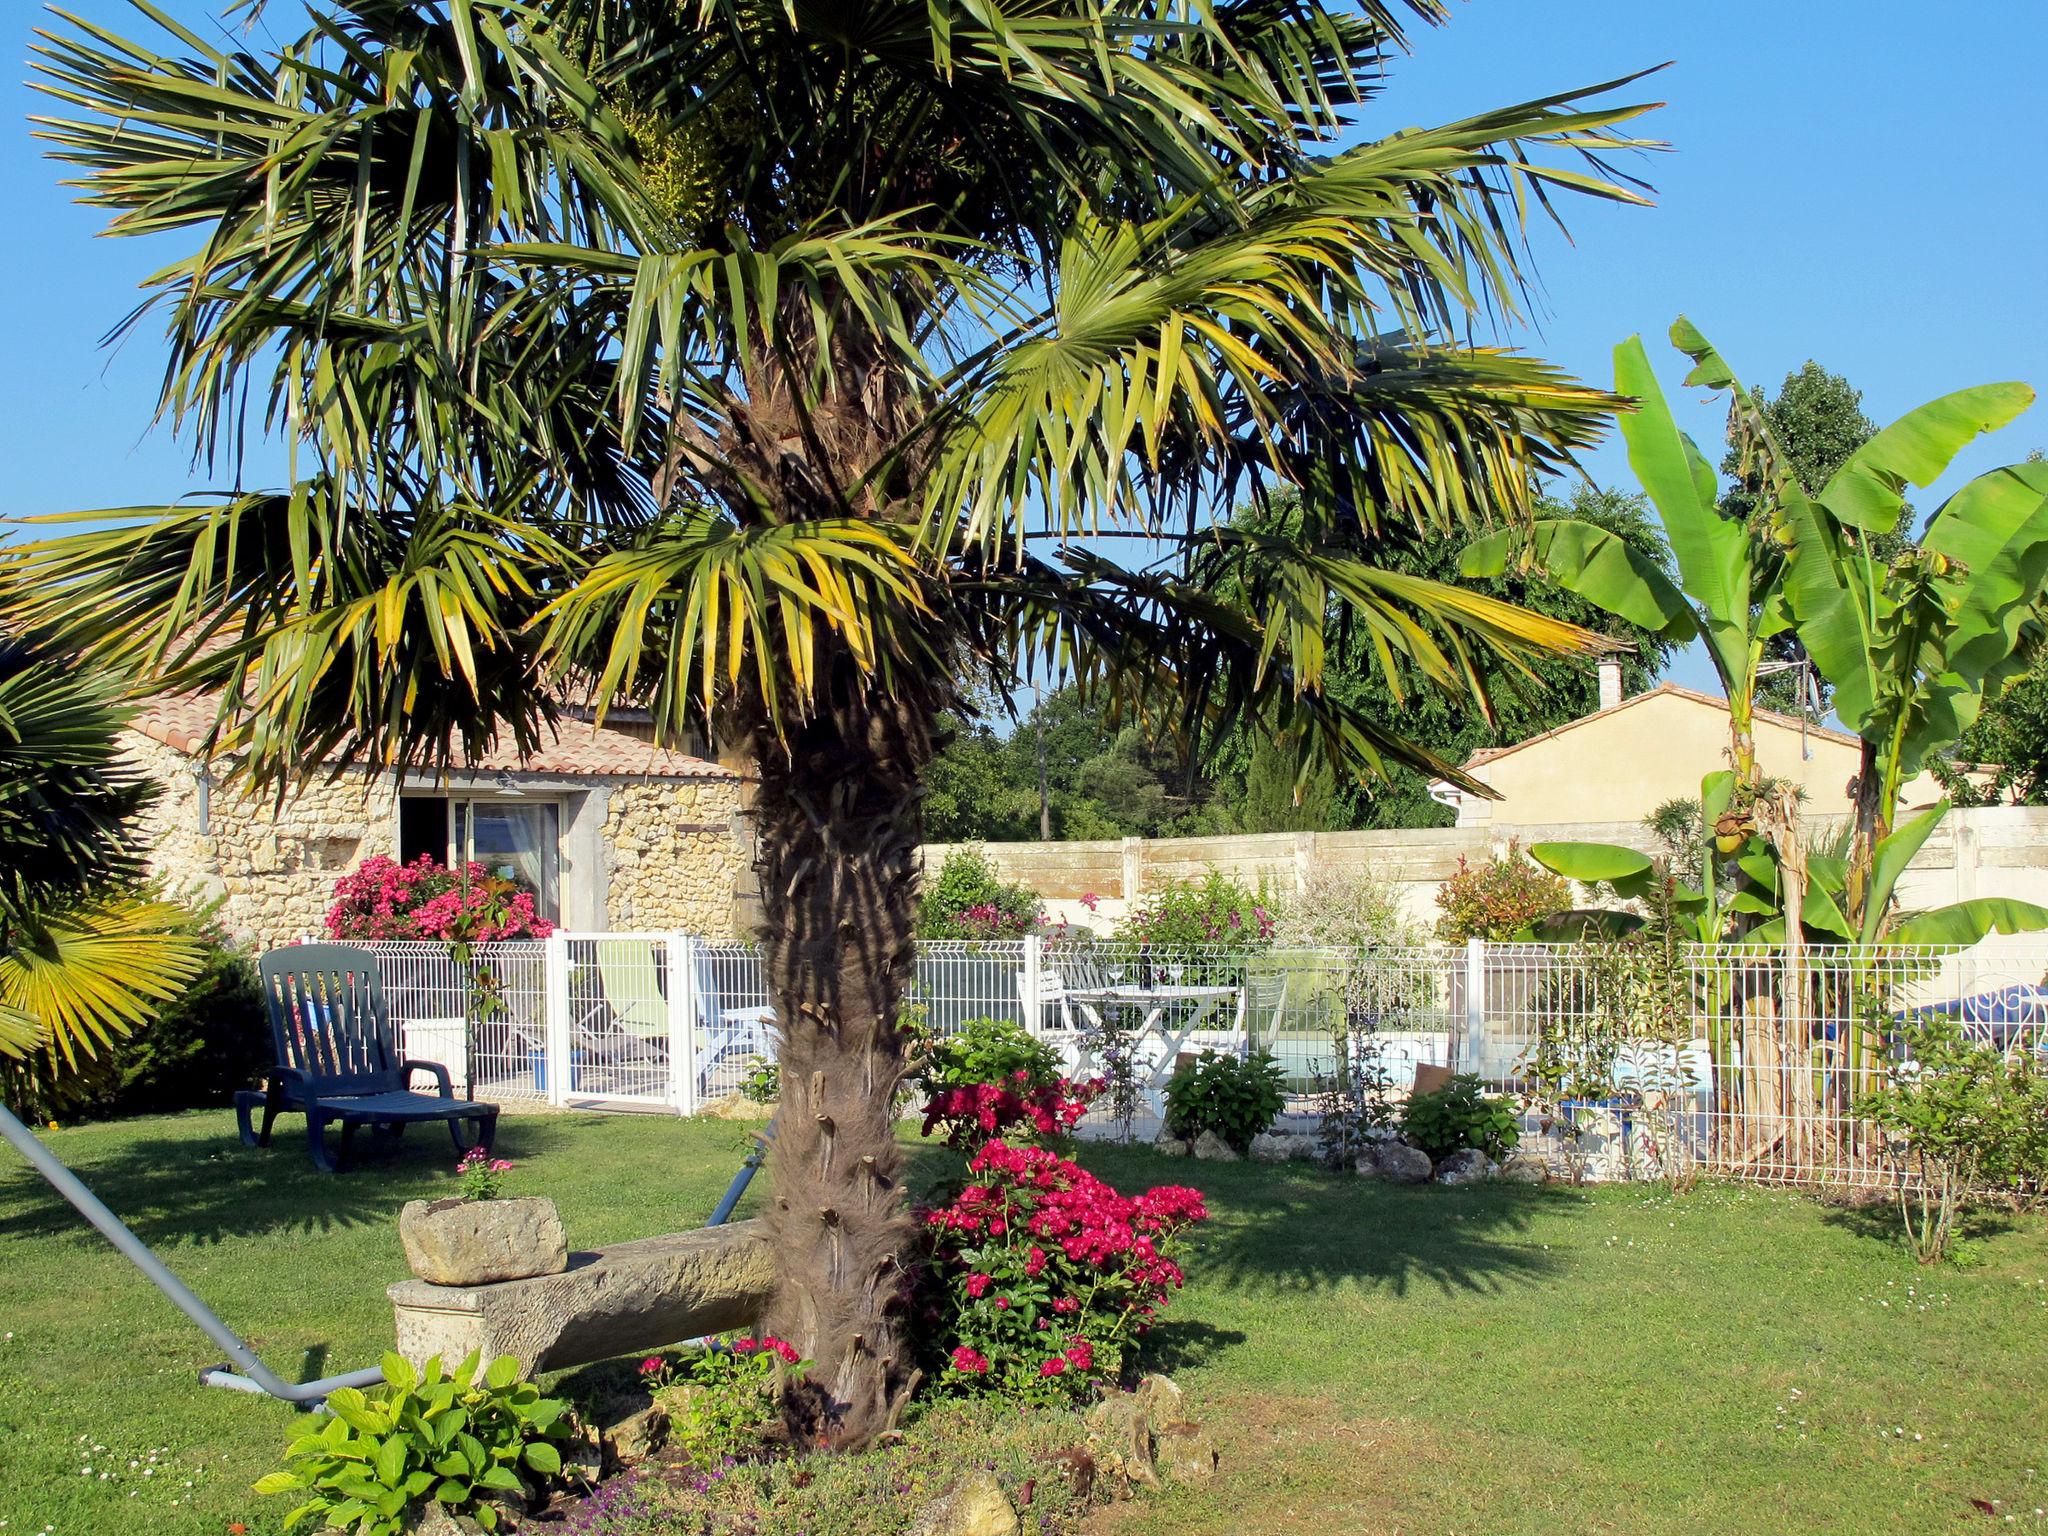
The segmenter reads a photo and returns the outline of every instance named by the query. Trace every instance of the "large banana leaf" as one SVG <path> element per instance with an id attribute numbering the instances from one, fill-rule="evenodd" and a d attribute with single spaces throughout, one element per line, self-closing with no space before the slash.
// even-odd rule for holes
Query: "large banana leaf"
<path id="1" fill-rule="evenodd" d="M 1994 933 L 2013 934 L 2048 929 L 2048 908 L 2027 902 L 2003 898 L 1978 898 L 1926 912 L 1909 915 L 1896 922 L 1888 936 L 1890 941 L 1903 944 L 1968 946 Z"/>
<path id="2" fill-rule="evenodd" d="M 1978 682 L 1983 696 L 1993 696 L 2000 681 L 2026 664 L 2019 634 L 2033 618 L 2033 605 L 2048 578 L 2048 462 L 2030 461 L 1991 471 L 1972 479 L 1935 514 L 1922 540 L 1922 547 L 1960 563 L 1965 570 L 1954 611 L 1956 627 L 1948 642 L 1949 668 L 1963 679 Z"/>
<path id="3" fill-rule="evenodd" d="M 1960 451 L 1978 436 L 2006 425 L 2032 404 L 2034 391 L 2021 383 L 1998 383 L 1962 389 L 1922 405 L 1885 427 L 1847 458 L 1815 499 L 1840 523 L 1868 532 L 1888 533 L 1897 525 L 1906 486 L 1926 487 L 1939 478 Z"/>
<path id="4" fill-rule="evenodd" d="M 1752 604 L 1756 595 L 1749 537 L 1743 526 L 1718 512 L 1716 474 L 1691 439 L 1678 429 L 1638 335 L 1615 347 L 1616 390 L 1638 403 L 1619 423 L 1632 467 L 1658 510 L 1675 556 L 1684 593 L 1696 603 L 1698 627 L 1732 700 L 1747 696 L 1748 680 L 1753 665 Z"/>

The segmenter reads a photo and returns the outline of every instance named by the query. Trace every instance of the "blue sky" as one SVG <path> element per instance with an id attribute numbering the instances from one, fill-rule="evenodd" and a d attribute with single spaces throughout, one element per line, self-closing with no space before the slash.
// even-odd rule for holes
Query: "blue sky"
<path id="1" fill-rule="evenodd" d="M 2035 0 L 1983 0 L 1938 10 L 1900 0 L 1725 0 L 1713 5 L 1654 0 L 1474 0 L 1444 29 L 1424 32 L 1365 125 L 1370 133 L 1435 122 L 1674 61 L 1631 91 L 1667 103 L 1643 128 L 1674 147 L 1641 163 L 1658 194 L 1651 210 L 1589 205 L 1571 210 L 1573 244 L 1549 234 L 1538 241 L 1544 312 L 1527 344 L 1590 380 L 1607 382 L 1613 343 L 1634 331 L 1646 334 L 1673 395 L 1683 368 L 1660 338 L 1676 313 L 1689 313 L 1747 379 L 1772 386 L 1809 356 L 1850 377 L 1880 423 L 1953 387 L 2007 377 L 2048 385 L 2048 202 L 2039 185 L 2048 147 L 2039 71 L 2048 51 L 2048 7 Z M 15 83 L 0 134 L 0 329 L 8 365 L 0 376 L 0 459 L 8 468 L 0 508 L 13 515 L 160 501 L 206 483 L 166 433 L 146 430 L 162 355 L 147 331 L 110 356 L 96 346 L 162 250 L 94 238 L 100 217 L 70 202 L 24 124 L 39 98 Z M 1941 487 L 1914 500 L 1929 511 L 1966 476 L 2048 444 L 2048 405 L 1965 457 Z M 48 18 L 26 5 L 7 7 L 6 41 L 23 79 L 31 29 Z M 1702 442 L 1719 438 L 1719 412 L 1704 402 L 1673 400 Z M 71 0 L 91 20 L 138 31 L 114 0 Z M 1587 464 L 1597 480 L 1630 483 L 1619 448 L 1603 448 Z M 172 13 L 194 22 L 214 12 L 190 0 L 164 0 Z M 1703 662 L 1686 657 L 1675 675 L 1706 683 Z"/>

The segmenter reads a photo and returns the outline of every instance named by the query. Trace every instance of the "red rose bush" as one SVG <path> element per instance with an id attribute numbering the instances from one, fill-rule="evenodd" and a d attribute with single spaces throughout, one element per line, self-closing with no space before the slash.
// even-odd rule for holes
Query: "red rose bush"
<path id="1" fill-rule="evenodd" d="M 1129 1198 L 1052 1149 L 996 1140 L 984 1144 L 969 1163 L 969 1181 L 951 1201 L 923 1214 L 929 1247 L 929 1321 L 940 1344 L 940 1384 L 960 1393 L 992 1393 L 1023 1401 L 1079 1398 L 1118 1380 L 1128 1352 L 1152 1325 L 1185 1279 L 1177 1257 L 1183 1232 L 1208 1216 L 1200 1191 L 1169 1185 Z"/>

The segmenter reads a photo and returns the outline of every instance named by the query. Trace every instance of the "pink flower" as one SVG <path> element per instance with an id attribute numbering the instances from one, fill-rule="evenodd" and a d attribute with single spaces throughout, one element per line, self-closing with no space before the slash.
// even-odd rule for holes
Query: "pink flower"
<path id="1" fill-rule="evenodd" d="M 1055 1377 L 1064 1373 L 1068 1367 L 1068 1362 L 1064 1357 L 1056 1356 L 1043 1361 L 1039 1371 L 1040 1377 Z"/>
<path id="2" fill-rule="evenodd" d="M 979 1299 L 987 1293 L 992 1283 L 992 1277 L 984 1273 L 975 1273 L 968 1277 L 965 1287 L 970 1297 Z"/>
<path id="3" fill-rule="evenodd" d="M 951 1355 L 951 1363 L 954 1370 L 970 1375 L 984 1375 L 989 1369 L 989 1363 L 986 1358 L 973 1348 L 964 1345 L 955 1348 Z"/>
<path id="4" fill-rule="evenodd" d="M 761 1347 L 760 1342 L 752 1338 L 744 1337 L 733 1341 L 731 1348 L 733 1353 L 742 1355 L 754 1353 Z"/>
<path id="5" fill-rule="evenodd" d="M 664 1368 L 664 1362 L 660 1356 L 651 1356 L 644 1359 L 638 1367 L 639 1374 L 643 1376 L 649 1376 L 657 1373 Z"/>

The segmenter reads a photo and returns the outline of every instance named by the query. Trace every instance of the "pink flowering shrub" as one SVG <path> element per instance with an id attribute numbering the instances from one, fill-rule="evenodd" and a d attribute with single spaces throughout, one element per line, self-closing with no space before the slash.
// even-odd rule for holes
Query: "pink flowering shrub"
<path id="1" fill-rule="evenodd" d="M 1217 870 L 1211 870 L 1203 880 L 1170 882 L 1147 894 L 1119 927 L 1118 938 L 1159 950 L 1190 949 L 1199 951 L 1215 945 L 1237 950 L 1265 949 L 1271 946 L 1275 929 L 1275 916 L 1255 891 Z"/>
<path id="2" fill-rule="evenodd" d="M 726 1458 L 737 1458 L 759 1447 L 763 1429 L 774 1419 L 778 1397 L 810 1367 L 793 1345 L 773 1335 L 739 1336 L 674 1360 L 662 1355 L 648 1356 L 637 1367 L 642 1382 L 670 1419 L 670 1444 L 700 1466 L 715 1467 Z"/>
<path id="3" fill-rule="evenodd" d="M 1022 938 L 1042 920 L 1038 896 L 1026 887 L 1002 881 L 994 863 L 978 848 L 954 849 L 920 895 L 915 931 L 920 938 L 985 941 Z"/>
<path id="4" fill-rule="evenodd" d="M 1017 1400 L 1076 1399 L 1120 1378 L 1128 1355 L 1185 1280 L 1176 1256 L 1184 1230 L 1208 1216 L 1200 1191 L 1168 1185 L 1128 1198 L 1068 1159 L 1042 1147 L 1015 1146 L 999 1139 L 984 1145 L 969 1164 L 969 1183 L 950 1201 L 923 1214 L 928 1246 L 925 1335 L 934 1342 L 937 1380 L 945 1389 L 968 1394 L 997 1394 Z"/>
<path id="5" fill-rule="evenodd" d="M 514 1165 L 510 1160 L 493 1157 L 480 1146 L 466 1152 L 455 1166 L 462 1188 L 462 1199 L 469 1201 L 495 1200 L 499 1196 L 505 1175 L 512 1171 Z"/>
<path id="6" fill-rule="evenodd" d="M 338 881 L 326 922 L 328 936 L 339 939 L 437 940 L 461 944 L 546 937 L 554 926 L 538 915 L 532 893 L 514 881 L 493 876 L 482 863 L 470 863 L 465 876 L 424 855 L 404 866 L 384 856 L 372 856 Z"/>
<path id="7" fill-rule="evenodd" d="M 1070 1134 L 1103 1088 L 1099 1081 L 1074 1081 L 1061 1076 L 1054 1050 L 1013 1022 L 985 1018 L 968 1021 L 958 1033 L 933 1039 L 926 1047 L 918 1071 L 918 1085 L 926 1095 L 922 1135 L 941 1135 L 949 1145 L 969 1151 L 998 1136 L 1013 1140 L 1052 1139 Z"/>

